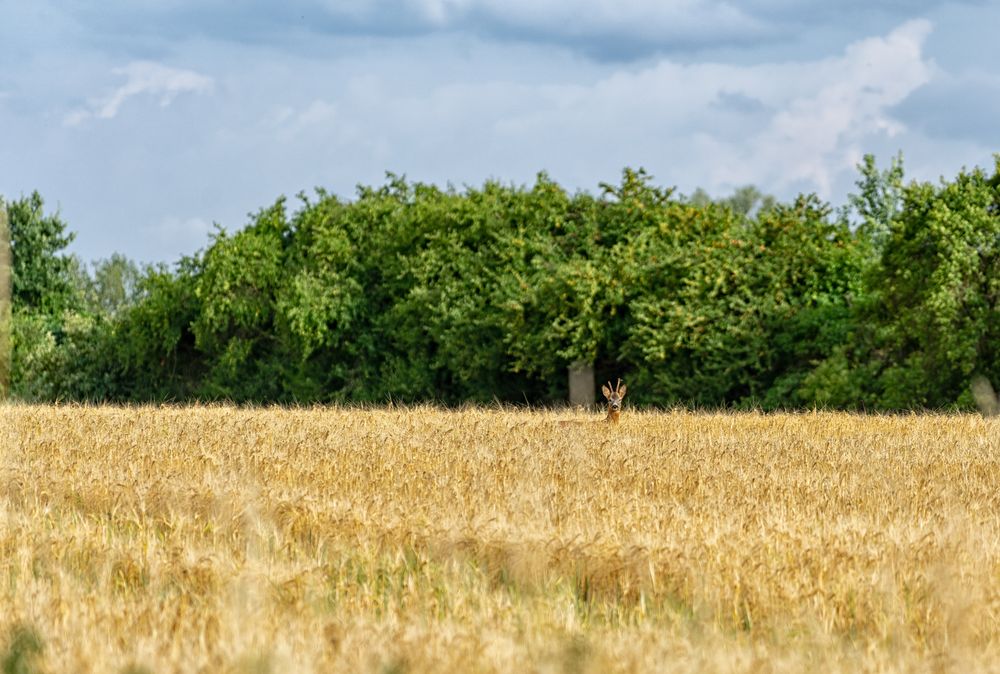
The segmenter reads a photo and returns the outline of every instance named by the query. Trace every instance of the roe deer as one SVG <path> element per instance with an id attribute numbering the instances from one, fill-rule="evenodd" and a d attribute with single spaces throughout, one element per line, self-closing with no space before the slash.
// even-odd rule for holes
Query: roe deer
<path id="1" fill-rule="evenodd" d="M 602 391 L 607 401 L 607 414 L 602 423 L 616 424 L 619 422 L 622 402 L 627 390 L 627 386 L 622 384 L 620 377 L 614 389 L 612 389 L 610 381 L 602 387 Z M 559 426 L 568 426 L 591 422 L 573 420 L 571 421 L 560 421 Z"/>

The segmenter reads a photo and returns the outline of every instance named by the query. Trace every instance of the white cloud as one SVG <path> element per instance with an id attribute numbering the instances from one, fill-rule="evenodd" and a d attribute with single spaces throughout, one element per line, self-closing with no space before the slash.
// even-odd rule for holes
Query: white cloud
<path id="1" fill-rule="evenodd" d="M 860 155 L 907 134 L 907 127 L 893 114 L 899 103 L 939 73 L 922 49 L 932 25 L 926 21 L 911 21 L 882 36 L 863 39 L 846 46 L 839 55 L 811 61 L 742 65 L 711 63 L 685 64 L 663 58 L 648 66 L 590 70 L 589 77 L 524 79 L 515 63 L 487 74 L 475 67 L 438 75 L 432 62 L 407 62 L 400 52 L 382 68 L 367 70 L 349 60 L 330 70 L 301 71 L 302 81 L 330 81 L 318 99 L 314 87 L 297 92 L 275 81 L 267 98 L 280 101 L 248 127 L 226 123 L 225 145 L 217 149 L 220 159 L 245 150 L 239 165 L 281 166 L 292 191 L 318 185 L 349 192 L 358 181 L 379 180 L 386 169 L 436 183 L 475 184 L 489 177 L 528 182 L 538 170 L 546 170 L 570 189 L 595 189 L 599 181 L 613 180 L 623 166 L 645 166 L 660 183 L 677 185 L 685 192 L 699 185 L 717 194 L 750 182 L 783 198 L 805 189 L 830 199 L 844 196 L 836 191 L 852 178 Z M 227 79 L 227 92 L 258 85 L 249 73 L 244 81 Z M 273 192 L 248 203 L 245 209 L 272 196 Z"/>
<path id="2" fill-rule="evenodd" d="M 90 101 L 87 106 L 73 110 L 64 117 L 64 125 L 75 126 L 91 118 L 110 119 L 116 116 L 124 103 L 130 99 L 140 95 L 158 97 L 160 107 L 166 107 L 181 93 L 207 93 L 215 86 L 211 78 L 193 71 L 173 68 L 149 61 L 135 61 L 124 67 L 114 69 L 113 74 L 125 76 L 125 83 L 106 96 Z"/>
<path id="3" fill-rule="evenodd" d="M 289 138 L 301 133 L 316 133 L 319 128 L 332 126 L 337 122 L 338 112 L 337 105 L 323 100 L 315 100 L 300 111 L 296 111 L 292 108 L 287 106 L 280 108 L 275 115 L 274 120 L 284 138 Z"/>
<path id="4" fill-rule="evenodd" d="M 812 184 L 822 196 L 829 197 L 837 174 L 853 170 L 864 151 L 865 141 L 874 136 L 896 136 L 905 130 L 903 124 L 891 115 L 891 109 L 932 79 L 936 67 L 922 56 L 923 43 L 932 28 L 928 21 L 918 20 L 906 23 L 883 38 L 871 38 L 850 45 L 842 57 L 797 68 L 808 74 L 810 78 L 787 93 L 780 109 L 767 125 L 742 146 L 707 139 L 706 144 L 716 154 L 727 159 L 713 170 L 714 182 L 732 183 L 763 182 L 778 188 L 800 182 Z"/>
<path id="5" fill-rule="evenodd" d="M 301 143 L 316 149 L 348 145 L 359 140 L 358 133 L 372 133 L 368 131 L 362 132 L 361 127 L 371 121 L 343 114 L 340 104 L 321 99 L 317 99 L 300 107 L 288 105 L 280 105 L 264 116 L 262 121 L 252 133 L 272 137 L 288 147 Z M 234 142 L 239 142 L 239 138 L 234 138 Z"/>
<path id="6" fill-rule="evenodd" d="M 354 126 L 356 132 L 339 140 L 355 142 L 350 155 L 363 157 L 358 138 L 382 138 L 390 148 L 402 171 L 414 167 L 436 180 L 495 175 L 501 169 L 507 179 L 543 168 L 588 188 L 616 174 L 625 165 L 645 165 L 662 181 L 700 185 L 717 192 L 750 182 L 779 193 L 809 188 L 829 199 L 839 178 L 852 173 L 864 147 L 906 131 L 891 109 L 933 78 L 937 67 L 923 55 L 923 44 L 932 27 L 928 21 L 909 21 L 883 37 L 864 39 L 847 46 L 840 56 L 814 61 L 745 65 L 681 64 L 665 59 L 643 69 L 623 69 L 588 83 L 529 84 L 511 80 L 449 82 L 414 91 L 392 86 L 367 86 L 362 97 L 348 84 L 334 103 L 338 124 Z M 296 122 L 311 117 L 315 103 L 289 117 Z"/>
<path id="7" fill-rule="evenodd" d="M 349 198 L 357 184 L 379 184 L 386 170 L 435 184 L 476 185 L 489 178 L 525 184 L 543 169 L 568 189 L 596 190 L 600 181 L 615 181 L 623 166 L 645 166 L 661 185 L 677 185 L 684 193 L 701 186 L 718 195 L 749 182 L 786 200 L 800 190 L 818 190 L 839 204 L 855 176 L 854 159 L 862 151 L 885 157 L 903 149 L 909 175 L 929 172 L 932 177 L 989 159 L 988 139 L 975 147 L 918 136 L 925 107 L 902 114 L 924 82 L 936 86 L 944 75 L 924 51 L 930 23 L 917 21 L 850 44 L 814 50 L 824 56 L 768 60 L 756 53 L 724 63 L 662 57 L 639 62 L 597 61 L 548 45 L 485 40 L 446 31 L 425 37 L 358 39 L 331 52 L 293 53 L 268 46 L 200 41 L 182 45 L 187 62 L 208 64 L 214 77 L 140 61 L 115 72 L 120 79 L 108 86 L 109 65 L 104 57 L 75 69 L 46 67 L 45 73 L 63 73 L 59 81 L 31 77 L 1 85 L 13 92 L 3 112 L 8 150 L 26 159 L 1 177 L 16 192 L 38 188 L 60 206 L 79 237 L 75 246 L 89 258 L 105 257 L 116 248 L 140 259 L 170 259 L 205 245 L 212 220 L 235 230 L 256 209 L 277 197 L 320 186 Z M 34 111 L 66 110 L 65 97 L 102 94 L 66 118 L 66 124 L 89 122 L 86 134 L 46 123 L 45 115 L 20 113 L 29 84 L 34 92 L 62 91 Z M 134 124 L 95 124 L 98 119 L 175 101 L 174 110 Z M 208 106 L 180 105 L 176 97 L 213 90 L 225 91 Z"/>

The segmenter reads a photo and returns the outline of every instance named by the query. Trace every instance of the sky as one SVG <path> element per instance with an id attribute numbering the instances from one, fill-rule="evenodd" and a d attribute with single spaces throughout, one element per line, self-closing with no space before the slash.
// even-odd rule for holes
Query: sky
<path id="1" fill-rule="evenodd" d="M 77 235 L 69 250 L 89 262 L 120 252 L 140 262 L 173 262 L 208 245 L 216 224 L 232 232 L 277 198 L 321 188 L 350 199 L 359 185 L 382 185 L 387 171 L 443 186 L 480 186 L 487 180 L 528 186 L 542 170 L 569 190 L 597 191 L 600 182 L 618 182 L 623 167 L 646 168 L 656 183 L 689 194 L 700 187 L 720 197 L 747 183 L 783 199 L 811 191 L 839 206 L 853 189 L 861 156 L 873 152 L 883 166 L 902 151 L 908 179 L 935 180 L 975 166 L 991 169 L 1000 143 L 1000 39 L 1000 2 L 916 0 L 575 0 L 58 0 L 0 0 L 0 195 L 10 200 L 37 190 Z"/>

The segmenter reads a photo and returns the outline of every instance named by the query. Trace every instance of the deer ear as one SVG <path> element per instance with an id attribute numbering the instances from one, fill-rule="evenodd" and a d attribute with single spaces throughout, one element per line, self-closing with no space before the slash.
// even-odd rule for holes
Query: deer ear
<path id="1" fill-rule="evenodd" d="M 611 393 L 612 393 L 608 386 L 604 385 L 606 386 L 602 386 L 602 391 L 605 397 L 609 399 L 611 398 Z"/>
<path id="2" fill-rule="evenodd" d="M 620 397 L 624 397 L 626 393 L 627 389 L 627 385 L 621 385 L 619 392 Z"/>

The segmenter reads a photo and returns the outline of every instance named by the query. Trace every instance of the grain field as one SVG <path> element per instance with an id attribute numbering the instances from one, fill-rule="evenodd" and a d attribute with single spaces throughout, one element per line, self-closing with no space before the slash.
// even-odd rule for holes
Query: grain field
<path id="1" fill-rule="evenodd" d="M 969 672 L 997 670 L 1000 657 L 1000 423 L 971 415 L 715 414 L 625 412 L 621 425 L 557 425 L 571 413 L 492 410 L 182 407 L 0 406 L 0 650 L 4 672 L 393 672 Z"/>

